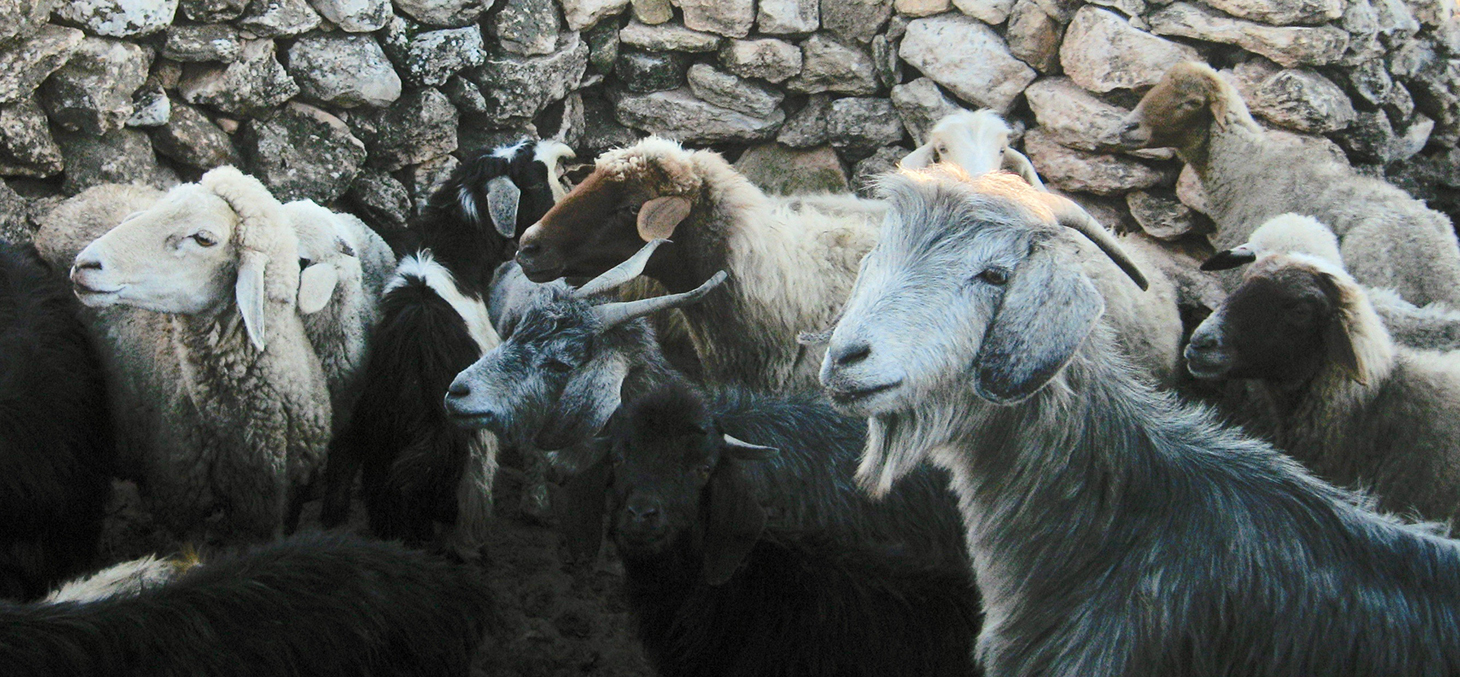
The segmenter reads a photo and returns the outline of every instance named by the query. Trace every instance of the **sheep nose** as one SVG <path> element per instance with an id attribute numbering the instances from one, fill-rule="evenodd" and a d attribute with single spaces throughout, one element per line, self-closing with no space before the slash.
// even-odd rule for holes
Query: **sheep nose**
<path id="1" fill-rule="evenodd" d="M 99 271 L 103 269 L 103 266 L 101 261 L 97 259 L 78 259 L 73 266 L 73 271 L 88 270 L 94 270 Z"/>
<path id="2" fill-rule="evenodd" d="M 1221 343 L 1219 332 L 1203 331 L 1198 331 L 1193 334 L 1189 342 L 1189 347 L 1195 350 L 1212 350 L 1220 347 Z"/>
<path id="3" fill-rule="evenodd" d="M 856 341 L 837 346 L 832 349 L 831 360 L 837 367 L 848 367 L 864 361 L 870 354 L 872 349 L 870 344 L 865 341 Z"/>
<path id="4" fill-rule="evenodd" d="M 537 243 L 528 243 L 526 244 L 522 244 L 519 248 L 519 253 L 525 256 L 530 257 L 536 256 L 540 254 L 542 250 L 542 246 Z"/>
<path id="5" fill-rule="evenodd" d="M 630 519 L 634 524 L 651 528 L 657 526 L 662 513 L 659 502 L 647 499 L 637 499 L 630 502 L 624 507 Z"/>

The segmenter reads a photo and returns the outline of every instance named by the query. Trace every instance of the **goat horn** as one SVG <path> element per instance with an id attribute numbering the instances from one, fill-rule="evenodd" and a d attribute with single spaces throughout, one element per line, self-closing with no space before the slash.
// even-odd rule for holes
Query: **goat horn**
<path id="1" fill-rule="evenodd" d="M 1147 279 L 1119 245 L 1115 238 L 1098 222 L 1076 203 L 1062 196 L 1046 193 L 1047 204 L 1053 209 L 1057 222 L 1062 225 L 1074 229 L 1086 237 L 1105 253 L 1109 258 L 1129 276 L 1142 291 L 1148 290 L 1149 285 Z"/>
<path id="2" fill-rule="evenodd" d="M 1009 167 L 1023 178 L 1033 187 L 1042 191 L 1048 191 L 1027 157 L 1013 148 L 1005 147 L 1002 152 L 1004 166 Z"/>
<path id="3" fill-rule="evenodd" d="M 572 295 L 576 298 L 584 298 L 618 288 L 641 275 L 650 258 L 658 247 L 670 241 L 665 239 L 656 239 L 649 242 L 631 257 L 620 264 L 606 271 L 578 288 Z"/>
<path id="4" fill-rule="evenodd" d="M 722 270 L 718 272 L 703 284 L 691 291 L 632 301 L 607 303 L 594 307 L 594 312 L 606 329 L 636 318 L 645 316 L 660 310 L 685 306 L 697 301 L 728 279 L 728 273 Z"/>

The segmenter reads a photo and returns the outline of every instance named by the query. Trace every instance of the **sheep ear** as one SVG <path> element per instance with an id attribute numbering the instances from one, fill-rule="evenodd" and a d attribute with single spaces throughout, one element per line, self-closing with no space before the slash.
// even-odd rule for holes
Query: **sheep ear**
<path id="1" fill-rule="evenodd" d="M 317 263 L 302 269 L 300 277 L 300 285 L 297 303 L 299 311 L 304 314 L 313 314 L 323 309 L 331 299 L 340 277 L 338 268 L 333 263 Z"/>
<path id="2" fill-rule="evenodd" d="M 625 361 L 611 357 L 599 357 L 579 371 L 570 379 L 534 441 L 542 450 L 557 450 L 590 438 L 601 430 L 621 403 L 621 387 L 629 369 Z"/>
<path id="3" fill-rule="evenodd" d="M 640 209 L 637 218 L 637 228 L 640 236 L 646 243 L 657 239 L 669 239 L 677 226 L 691 212 L 691 202 L 687 198 L 679 196 L 666 196 L 648 200 Z"/>
<path id="4" fill-rule="evenodd" d="M 488 213 L 498 233 L 509 239 L 514 237 L 521 193 L 520 189 L 507 176 L 500 176 L 489 180 L 486 189 Z"/>
<path id="5" fill-rule="evenodd" d="M 1200 267 L 1201 271 L 1218 271 L 1232 269 L 1252 262 L 1256 260 L 1255 252 L 1240 247 L 1221 251 L 1217 253 L 1202 263 Z"/>
<path id="6" fill-rule="evenodd" d="M 744 461 L 766 460 L 779 455 L 779 449 L 772 447 L 752 444 L 738 439 L 726 433 L 722 433 L 723 443 L 722 447 L 726 454 L 732 458 Z"/>
<path id="7" fill-rule="evenodd" d="M 598 460 L 583 471 L 569 477 L 558 491 L 553 503 L 557 519 L 564 536 L 569 556 L 574 563 L 590 563 L 595 560 L 601 546 L 607 487 L 611 478 L 611 464 L 605 453 Z"/>
<path id="8" fill-rule="evenodd" d="M 1334 311 L 1323 331 L 1323 338 L 1330 360 L 1337 365 L 1348 378 L 1360 384 L 1367 384 L 1366 374 L 1348 329 L 1348 317 L 1342 291 L 1336 279 L 1328 273 L 1320 273 L 1317 277 L 1320 286 L 1333 305 Z"/>
<path id="9" fill-rule="evenodd" d="M 727 458 L 722 460 L 710 478 L 707 488 L 709 495 L 709 513 L 705 539 L 705 553 L 701 578 L 709 585 L 716 586 L 726 583 L 749 555 L 764 529 L 766 517 L 737 461 Z"/>
<path id="10" fill-rule="evenodd" d="M 266 254 L 256 251 L 245 251 L 240 254 L 235 289 L 236 302 L 243 320 L 249 339 L 258 350 L 263 350 L 266 345 L 266 337 L 264 319 L 266 302 L 265 279 L 265 270 L 270 260 Z"/>
<path id="11" fill-rule="evenodd" d="M 1011 404 L 1029 397 L 1055 376 L 1073 356 L 1104 310 L 1103 298 L 1091 282 L 1080 273 L 1061 267 L 1048 252 L 1032 256 L 1016 269 L 1008 284 L 999 307 L 986 330 L 975 364 L 973 388 L 980 397 L 998 404 Z"/>

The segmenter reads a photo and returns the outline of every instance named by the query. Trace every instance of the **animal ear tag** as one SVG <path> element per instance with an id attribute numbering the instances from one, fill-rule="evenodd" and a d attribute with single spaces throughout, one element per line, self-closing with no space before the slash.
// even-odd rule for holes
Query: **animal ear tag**
<path id="1" fill-rule="evenodd" d="M 637 229 L 642 240 L 650 242 L 656 239 L 669 239 L 675 229 L 689 214 L 692 206 L 689 199 L 681 196 L 665 196 L 648 200 L 640 209 L 637 218 Z"/>

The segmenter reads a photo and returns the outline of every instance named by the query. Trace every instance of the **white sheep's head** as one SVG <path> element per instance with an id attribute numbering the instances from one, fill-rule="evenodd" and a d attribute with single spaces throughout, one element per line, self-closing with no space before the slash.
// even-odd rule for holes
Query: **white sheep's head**
<path id="1" fill-rule="evenodd" d="M 870 417 L 869 442 L 858 479 L 874 494 L 886 493 L 897 478 L 911 471 L 931 450 L 948 444 L 952 421 L 973 397 L 999 406 L 1027 399 L 1055 378 L 1073 356 L 1104 310 L 1104 302 L 1095 285 L 1069 261 L 1075 250 L 1075 230 L 1091 239 L 1144 289 L 1144 280 L 1104 229 L 1071 201 L 1036 190 L 1012 174 L 994 173 L 971 180 L 956 169 L 933 168 L 919 172 L 902 171 L 885 179 L 881 191 L 890 204 L 877 246 L 866 256 L 842 317 L 831 336 L 820 379 L 837 406 L 850 415 Z"/>
<path id="2" fill-rule="evenodd" d="M 70 274 L 78 298 L 89 307 L 127 305 L 163 313 L 199 315 L 221 311 L 235 300 L 251 342 L 261 350 L 265 344 L 264 310 L 267 300 L 293 303 L 298 287 L 297 239 L 287 225 L 281 207 L 258 181 L 227 166 L 210 171 L 199 183 L 177 186 L 149 209 L 133 215 L 79 252 Z M 266 283 L 265 270 L 271 265 L 276 267 L 272 282 Z"/>

